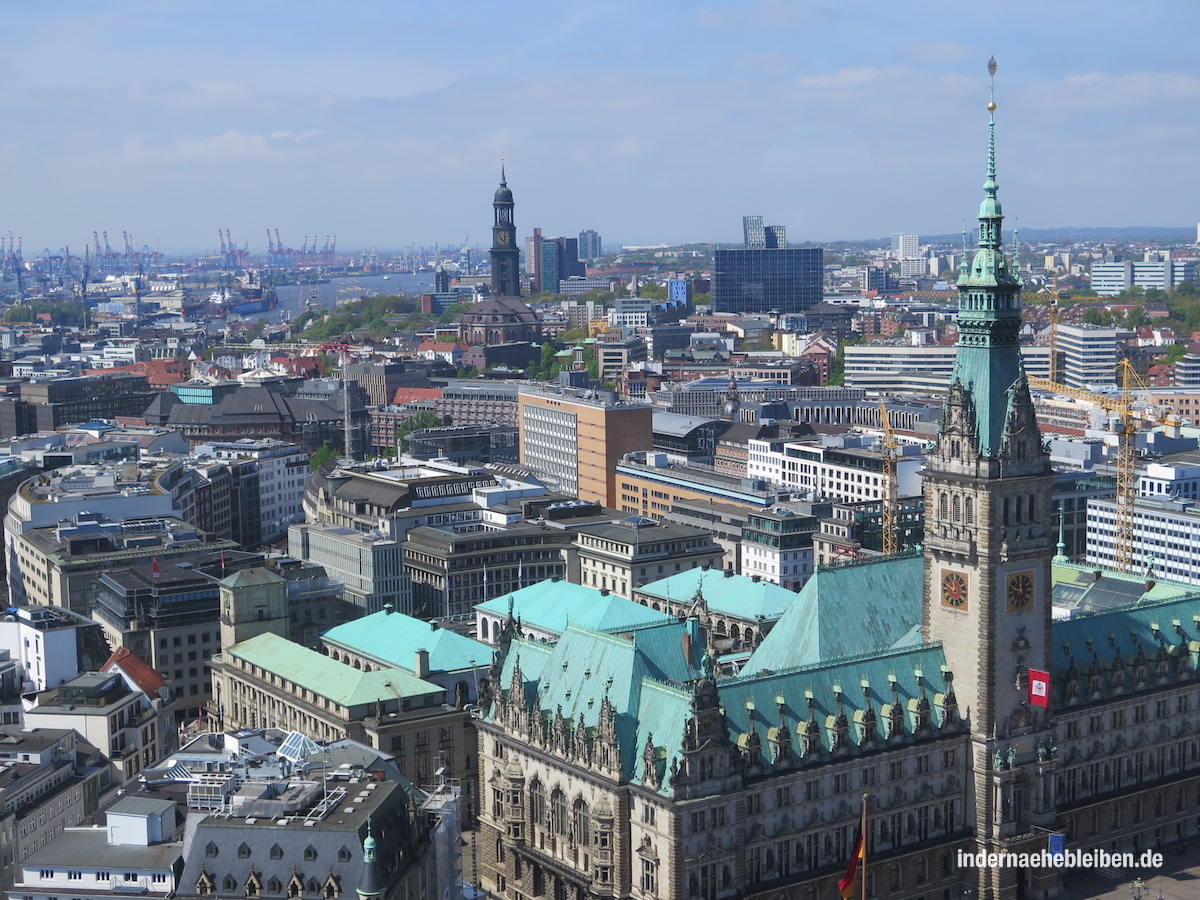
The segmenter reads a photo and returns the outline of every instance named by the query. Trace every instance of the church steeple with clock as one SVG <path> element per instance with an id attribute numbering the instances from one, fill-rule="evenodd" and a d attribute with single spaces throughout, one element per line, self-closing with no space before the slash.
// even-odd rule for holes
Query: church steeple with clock
<path id="1" fill-rule="evenodd" d="M 505 297 L 521 295 L 519 268 L 519 249 L 517 245 L 515 225 L 513 217 L 514 205 L 512 192 L 507 186 L 504 168 L 502 163 L 501 181 L 494 197 L 494 223 L 492 229 L 493 240 L 490 252 L 491 268 L 491 291 L 494 296 Z"/>
<path id="2" fill-rule="evenodd" d="M 929 454 L 924 479 L 926 523 L 923 637 L 943 643 L 960 709 L 969 721 L 976 778 L 976 833 L 984 844 L 1013 833 L 1017 821 L 1031 822 L 1029 781 L 1020 778 L 1024 765 L 1037 766 L 1036 744 L 1049 731 L 1049 710 L 1029 704 L 1028 670 L 1049 671 L 1052 650 L 1050 561 L 1053 554 L 1051 492 L 1053 473 L 1040 436 L 1020 352 L 1021 281 L 1001 242 L 1002 211 L 997 194 L 994 101 L 989 102 L 989 144 L 977 249 L 968 257 L 965 244 L 959 275 L 959 336 L 955 364 L 938 436 Z"/>

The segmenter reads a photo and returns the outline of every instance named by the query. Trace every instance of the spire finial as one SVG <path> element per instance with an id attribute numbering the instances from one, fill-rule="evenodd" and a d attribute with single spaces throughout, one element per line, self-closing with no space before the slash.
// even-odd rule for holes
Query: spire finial
<path id="1" fill-rule="evenodd" d="M 965 280 L 969 272 L 968 253 L 968 231 L 965 218 L 963 222 L 962 239 L 962 248 L 960 262 L 960 280 Z"/>
<path id="2" fill-rule="evenodd" d="M 505 157 L 502 153 L 501 158 L 501 185 L 506 187 L 505 161 Z"/>

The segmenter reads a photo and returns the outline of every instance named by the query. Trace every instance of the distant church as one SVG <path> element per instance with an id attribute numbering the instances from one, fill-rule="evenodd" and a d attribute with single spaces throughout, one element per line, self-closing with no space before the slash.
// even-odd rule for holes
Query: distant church
<path id="1" fill-rule="evenodd" d="M 477 303 L 458 317 L 460 340 L 473 347 L 539 341 L 541 333 L 536 313 L 520 299 L 521 293 L 519 257 L 514 219 L 514 200 L 502 167 L 501 181 L 493 200 L 494 219 L 491 258 L 491 296 Z"/>
<path id="2" fill-rule="evenodd" d="M 952 382 L 925 475 L 926 542 L 921 552 L 819 570 L 734 677 L 717 674 L 718 650 L 701 589 L 686 620 L 606 632 L 570 623 L 554 643 L 526 638 L 512 615 L 505 626 L 480 726 L 478 860 L 484 890 L 503 898 L 675 900 L 829 900 L 852 852 L 864 792 L 868 795 L 867 897 L 900 900 L 1043 900 L 1061 891 L 1063 869 L 961 868 L 956 852 L 1035 852 L 1046 848 L 1048 832 L 1064 833 L 1068 849 L 1170 850 L 1200 832 L 1200 591 L 1185 590 L 1158 601 L 1140 578 L 1085 571 L 1054 554 L 1051 466 L 1040 436 L 1019 351 L 1022 288 L 1015 263 L 1003 249 L 996 173 L 994 103 L 989 103 L 987 170 L 976 251 L 963 259 L 958 278 L 960 336 Z M 1052 615 L 1053 578 L 1124 585 L 1125 604 L 1060 620 Z"/>

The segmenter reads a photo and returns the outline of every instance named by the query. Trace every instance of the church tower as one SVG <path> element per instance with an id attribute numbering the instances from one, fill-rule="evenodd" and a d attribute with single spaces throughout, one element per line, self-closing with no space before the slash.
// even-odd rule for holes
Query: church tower
<path id="1" fill-rule="evenodd" d="M 1049 671 L 1052 651 L 1050 562 L 1053 554 L 1051 491 L 1053 472 L 1041 440 L 1020 353 L 1021 281 L 1002 245 L 995 153 L 995 100 L 990 100 L 987 172 L 979 215 L 978 248 L 969 260 L 965 248 L 958 281 L 960 333 L 953 373 L 939 432 L 929 456 L 924 479 L 926 522 L 923 636 L 943 643 L 958 703 L 970 726 L 976 837 L 981 851 L 1044 847 L 1045 835 L 1035 829 L 1053 824 L 1053 780 L 1049 710 L 1029 703 L 1028 670 Z M 1015 897 L 1015 870 L 981 872 L 977 900 Z"/>
<path id="2" fill-rule="evenodd" d="M 491 266 L 491 289 L 493 296 L 514 297 L 521 295 L 519 272 L 519 249 L 517 245 L 515 225 L 513 217 L 514 203 L 512 192 L 507 186 L 504 168 L 502 164 L 501 182 L 494 196 L 494 223 L 492 229 L 493 240 L 490 252 Z"/>

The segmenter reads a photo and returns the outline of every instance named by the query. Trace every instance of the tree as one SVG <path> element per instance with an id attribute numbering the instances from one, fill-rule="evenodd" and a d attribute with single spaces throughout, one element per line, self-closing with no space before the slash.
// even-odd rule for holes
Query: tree
<path id="1" fill-rule="evenodd" d="M 337 454 L 327 443 L 323 443 L 321 447 L 314 453 L 310 461 L 310 471 L 315 471 L 325 463 L 333 459 L 337 458 Z"/>
<path id="2" fill-rule="evenodd" d="M 1149 318 L 1145 306 L 1140 304 L 1134 306 L 1127 311 L 1125 318 L 1126 327 L 1135 328 L 1149 324 Z"/>
<path id="3" fill-rule="evenodd" d="M 1176 344 L 1169 347 L 1163 362 L 1169 365 L 1173 365 L 1187 355 L 1187 348 L 1182 345 Z"/>
<path id="4" fill-rule="evenodd" d="M 447 307 L 438 318 L 438 321 L 443 324 L 449 324 L 457 321 L 458 316 L 470 310 L 472 304 L 466 303 L 456 303 Z"/>
<path id="5" fill-rule="evenodd" d="M 407 436 L 416 431 L 443 425 L 441 418 L 431 411 L 427 410 L 421 410 L 405 419 L 396 429 L 396 436 L 401 452 L 407 452 L 408 448 Z"/>
<path id="6" fill-rule="evenodd" d="M 1192 297 L 1197 295 L 1200 291 L 1197 286 L 1197 282 L 1190 280 L 1185 280 L 1176 285 L 1174 291 L 1176 295 Z"/>
<path id="7" fill-rule="evenodd" d="M 639 285 L 639 296 L 646 299 L 659 300 L 663 300 L 667 299 L 667 290 L 666 286 L 651 282 Z"/>

